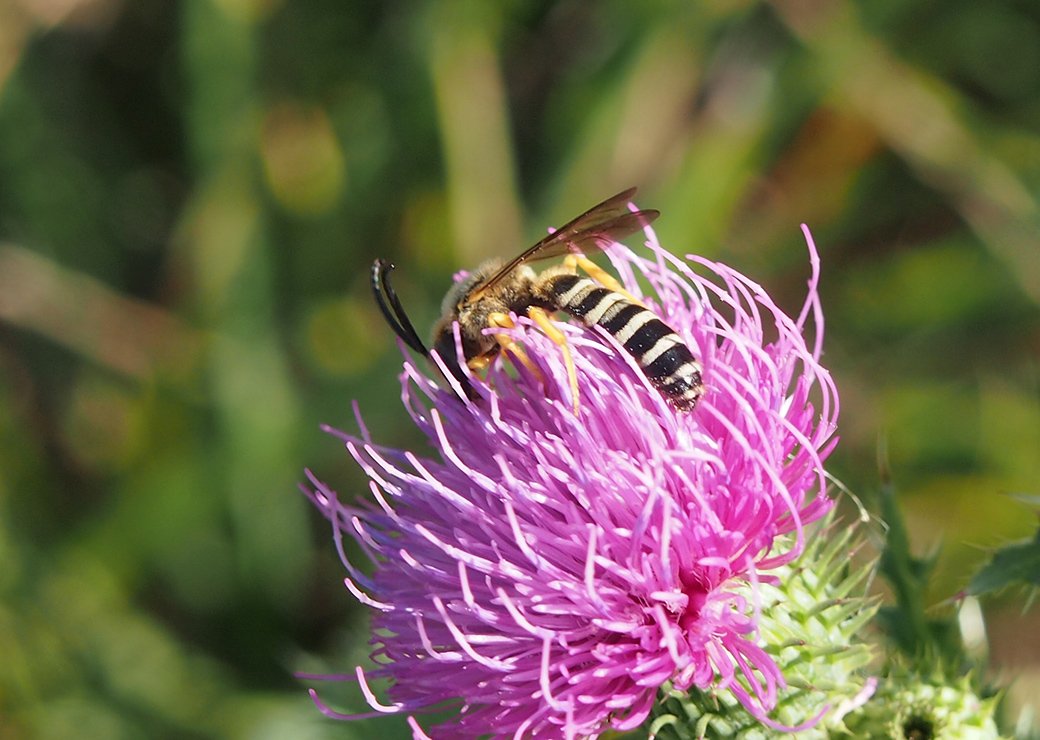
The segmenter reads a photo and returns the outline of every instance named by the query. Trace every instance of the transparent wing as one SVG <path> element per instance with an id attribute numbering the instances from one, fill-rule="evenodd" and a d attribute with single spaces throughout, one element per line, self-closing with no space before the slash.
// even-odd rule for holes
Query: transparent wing
<path id="1" fill-rule="evenodd" d="M 479 299 L 491 288 L 521 264 L 571 253 L 600 251 L 609 245 L 641 229 L 654 220 L 660 213 L 656 210 L 629 211 L 628 204 L 637 192 L 634 186 L 594 206 L 541 240 L 510 261 L 478 287 L 467 295 L 465 303 L 472 303 Z"/>

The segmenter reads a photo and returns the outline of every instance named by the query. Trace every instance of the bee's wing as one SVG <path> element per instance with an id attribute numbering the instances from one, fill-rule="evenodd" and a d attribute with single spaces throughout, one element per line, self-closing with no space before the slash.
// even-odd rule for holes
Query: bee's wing
<path id="1" fill-rule="evenodd" d="M 487 291 L 520 265 L 531 261 L 549 258 L 571 253 L 598 251 L 646 226 L 659 215 L 659 211 L 653 210 L 630 211 L 627 206 L 636 192 L 634 186 L 594 206 L 541 240 L 510 261 L 466 296 L 465 303 L 470 304 L 481 298 Z"/>

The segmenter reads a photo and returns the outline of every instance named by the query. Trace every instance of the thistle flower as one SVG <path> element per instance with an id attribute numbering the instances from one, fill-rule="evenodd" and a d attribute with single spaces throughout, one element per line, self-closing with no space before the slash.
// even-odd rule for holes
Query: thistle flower
<path id="1" fill-rule="evenodd" d="M 541 377 L 500 358 L 475 385 L 477 399 L 406 359 L 402 376 L 403 404 L 434 450 L 428 455 L 379 447 L 363 429 L 359 437 L 331 429 L 370 478 L 371 502 L 350 505 L 308 472 L 311 499 L 332 523 L 351 594 L 373 611 L 372 670 L 355 672 L 374 712 L 367 715 L 339 715 L 314 697 L 326 715 L 343 718 L 452 709 L 456 716 L 431 730 L 436 735 L 595 736 L 605 729 L 631 730 L 646 720 L 661 686 L 729 692 L 754 718 L 767 724 L 785 681 L 778 662 L 760 643 L 756 584 L 774 583 L 776 570 L 795 560 L 805 547 L 804 526 L 829 511 L 823 462 L 835 443 L 837 396 L 829 374 L 819 363 L 822 320 L 817 291 L 818 257 L 809 239 L 812 272 L 806 301 L 797 317 L 789 317 L 754 282 L 722 264 L 691 256 L 703 276 L 664 250 L 647 227 L 650 260 L 616 244 L 607 253 L 623 284 L 681 335 L 702 363 L 706 393 L 692 413 L 676 412 L 648 381 L 630 355 L 605 331 L 559 322 L 572 348 L 580 389 L 580 410 L 575 414 L 560 349 L 521 316 L 513 332 Z M 375 572 L 346 555 L 343 537 L 354 539 Z M 388 704 L 374 697 L 367 678 L 389 679 Z M 810 347 L 802 335 L 811 321 L 816 338 Z"/>

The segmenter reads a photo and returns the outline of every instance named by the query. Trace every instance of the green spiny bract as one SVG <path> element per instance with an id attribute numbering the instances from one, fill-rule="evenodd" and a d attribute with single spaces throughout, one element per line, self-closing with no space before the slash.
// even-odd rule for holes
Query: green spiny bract
<path id="1" fill-rule="evenodd" d="M 970 675 L 952 681 L 939 669 L 927 675 L 902 667 L 889 667 L 880 681 L 876 694 L 868 703 L 846 718 L 846 726 L 857 737 L 929 740 L 933 738 L 962 738 L 968 740 L 995 740 L 1000 737 L 994 717 L 998 697 L 982 699 L 975 692 Z"/>

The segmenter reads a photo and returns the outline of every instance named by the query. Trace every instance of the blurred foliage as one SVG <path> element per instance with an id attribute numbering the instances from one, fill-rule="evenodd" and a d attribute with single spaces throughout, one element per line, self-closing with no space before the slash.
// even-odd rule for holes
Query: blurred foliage
<path id="1" fill-rule="evenodd" d="M 386 443 L 420 446 L 397 403 L 399 354 L 368 295 L 368 265 L 378 255 L 398 262 L 397 286 L 419 326 L 431 322 L 452 272 L 490 255 L 509 254 L 601 198 L 637 183 L 641 204 L 663 210 L 658 233 L 670 249 L 720 257 L 769 286 L 789 309 L 798 307 L 808 273 L 798 222 L 810 224 L 823 255 L 827 362 L 838 378 L 845 412 L 833 472 L 861 496 L 879 486 L 874 450 L 885 439 L 914 548 L 937 556 L 931 605 L 955 593 L 996 543 L 1029 535 L 1036 521 L 1008 492 L 1036 493 L 1040 470 L 1040 8 L 1033 0 L 867 3 L 714 1 L 434 3 L 243 0 L 7 0 L 0 11 L 0 737 L 366 737 L 373 726 L 336 724 L 317 713 L 294 672 L 349 672 L 365 655 L 365 621 L 343 589 L 328 529 L 294 489 L 306 463 L 349 495 L 364 490 L 362 478 L 319 422 L 352 428 L 355 398 L 373 435 Z M 1040 684 L 1037 618 L 990 603 L 992 662 L 1029 698 Z M 357 689 L 332 683 L 322 695 L 337 708 L 365 709 Z M 409 735 L 403 720 L 381 721 L 386 738 Z"/>
<path id="2" fill-rule="evenodd" d="M 984 595 L 1007 588 L 1016 587 L 1024 590 L 1028 603 L 1035 603 L 1040 584 L 1040 531 L 1031 538 L 1005 545 L 993 553 L 991 559 L 974 574 L 966 591 L 973 596 Z"/>

